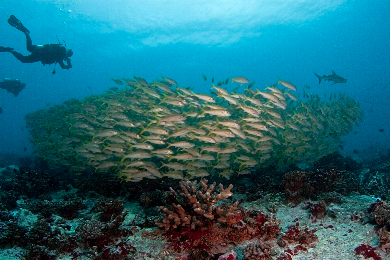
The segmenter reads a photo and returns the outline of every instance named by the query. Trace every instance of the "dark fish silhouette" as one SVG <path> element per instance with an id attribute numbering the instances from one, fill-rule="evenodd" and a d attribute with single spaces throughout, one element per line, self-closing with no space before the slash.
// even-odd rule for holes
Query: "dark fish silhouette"
<path id="1" fill-rule="evenodd" d="M 214 82 L 214 77 L 213 75 L 212 82 L 213 84 Z"/>
<path id="2" fill-rule="evenodd" d="M 384 132 L 384 129 L 379 129 L 379 132 Z"/>
<path id="3" fill-rule="evenodd" d="M 255 83 L 255 81 L 253 81 L 253 82 L 249 84 L 247 88 L 250 89 Z"/>
<path id="4" fill-rule="evenodd" d="M 19 79 L 7 78 L 5 78 L 3 82 L 0 82 L 0 89 L 4 89 L 13 94 L 16 98 L 20 92 L 24 89 L 26 85 L 25 83 L 21 83 Z"/>
<path id="5" fill-rule="evenodd" d="M 0 106 L 0 114 L 2 114 L 3 110 Z"/>
<path id="6" fill-rule="evenodd" d="M 147 81 L 145 79 L 138 77 L 137 77 L 134 75 L 133 74 L 133 78 L 141 85 L 145 87 L 149 86 L 148 85 Z"/>
<path id="7" fill-rule="evenodd" d="M 204 81 L 207 81 L 207 77 L 203 74 L 202 75 L 202 79 L 203 77 Z"/>
<path id="8" fill-rule="evenodd" d="M 112 78 L 109 80 L 111 80 L 118 84 L 119 85 L 123 85 L 123 83 L 120 79 L 116 79 Z"/>
<path id="9" fill-rule="evenodd" d="M 322 76 L 322 77 L 315 73 L 314 73 L 319 79 L 319 85 L 321 82 L 321 80 L 329 81 L 335 82 L 331 85 L 333 85 L 337 83 L 346 83 L 347 81 L 347 80 L 339 76 L 332 70 L 332 74 L 327 76 L 326 75 Z"/>

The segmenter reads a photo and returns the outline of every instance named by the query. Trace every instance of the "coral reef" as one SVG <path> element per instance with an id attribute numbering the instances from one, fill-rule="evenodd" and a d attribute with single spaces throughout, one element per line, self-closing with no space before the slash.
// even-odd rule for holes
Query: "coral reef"
<path id="1" fill-rule="evenodd" d="M 323 201 L 321 201 L 317 203 L 306 202 L 306 203 L 303 207 L 303 209 L 309 209 L 311 215 L 310 216 L 311 220 L 312 218 L 314 222 L 315 221 L 318 219 L 322 219 L 324 218 L 326 214 L 327 206 L 325 202 Z"/>
<path id="2" fill-rule="evenodd" d="M 390 168 L 390 150 L 386 158 L 382 158 L 382 160 L 372 162 L 367 164 L 364 169 L 360 170 L 361 187 L 364 191 L 364 193 L 371 194 L 381 198 L 385 200 L 390 198 L 390 178 L 389 174 Z"/>
<path id="3" fill-rule="evenodd" d="M 367 245 L 363 244 L 355 248 L 355 251 L 356 255 L 361 255 L 366 259 L 371 258 L 375 260 L 382 260 L 382 258 L 376 253 L 374 248 L 369 245 Z"/>
<path id="4" fill-rule="evenodd" d="M 372 203 L 368 209 L 371 219 L 371 221 L 378 225 L 377 233 L 379 241 L 379 245 L 378 248 L 387 253 L 390 253 L 390 206 L 386 202 L 381 200 L 377 200 L 376 202 Z M 379 259 L 375 252 L 375 248 L 372 248 L 368 245 L 362 245 L 355 249 L 356 254 L 360 254 L 368 257 L 372 257 L 375 259 Z"/>
<path id="5" fill-rule="evenodd" d="M 61 187 L 59 182 L 53 174 L 43 170 L 31 167 L 21 167 L 20 169 L 17 167 L 8 167 L 1 171 L 0 173 L 3 178 L 0 178 L 0 184 L 1 188 L 0 195 L 0 209 L 7 210 L 13 209 L 17 207 L 16 201 L 21 197 L 26 198 L 35 198 L 43 196 L 48 193 L 57 189 Z"/>
<path id="6" fill-rule="evenodd" d="M 99 200 L 95 206 L 93 210 L 94 211 L 101 212 L 101 219 L 104 221 L 111 221 L 116 218 L 122 216 L 123 206 L 123 201 L 121 200 Z"/>
<path id="7" fill-rule="evenodd" d="M 289 201 L 296 205 L 300 203 L 303 199 L 304 197 L 308 197 L 309 195 L 313 193 L 314 189 L 310 184 L 306 173 L 302 171 L 291 171 L 293 172 L 289 172 L 284 175 L 285 180 L 280 184 L 284 187 L 286 195 Z"/>
<path id="8" fill-rule="evenodd" d="M 272 255 L 274 255 L 277 253 L 272 251 L 272 249 L 274 245 L 272 243 L 266 242 L 261 242 L 257 243 L 252 243 L 250 244 L 243 250 L 244 260 L 273 260 Z"/>
<path id="9" fill-rule="evenodd" d="M 85 252 L 83 253 L 89 255 L 94 259 L 127 259 L 128 256 L 137 251 L 129 242 L 126 242 L 124 238 L 132 235 L 133 231 L 129 228 L 123 227 L 121 226 L 126 215 L 126 213 L 122 213 L 122 201 L 99 201 L 94 209 L 100 211 L 101 220 L 91 219 L 93 220 L 86 220 L 81 223 L 76 230 L 77 234 L 82 240 L 83 247 Z"/>
<path id="10" fill-rule="evenodd" d="M 336 198 L 340 196 L 335 194 L 339 193 L 346 194 L 352 191 L 359 191 L 359 185 L 351 173 L 343 170 L 341 170 L 336 167 L 327 166 L 322 168 L 312 168 L 304 171 L 296 170 L 288 172 L 284 175 L 284 179 L 281 183 L 281 185 L 284 189 L 288 200 L 289 201 L 296 205 L 308 198 L 320 198 L 328 194 L 327 203 L 340 201 Z"/>
<path id="11" fill-rule="evenodd" d="M 296 225 L 292 225 L 288 227 L 288 230 L 282 233 L 277 242 L 279 246 L 284 247 L 285 247 L 290 244 L 310 245 L 311 244 L 318 241 L 318 237 L 314 234 L 316 231 L 315 229 L 311 230 L 307 227 L 303 229 L 299 229 L 299 223 L 294 224 Z"/>
<path id="12" fill-rule="evenodd" d="M 66 219 L 73 219 L 78 217 L 79 213 L 78 211 L 86 207 L 80 199 L 74 199 L 67 201 L 50 201 L 46 200 L 42 201 L 26 201 L 23 206 L 28 209 L 34 213 L 40 214 L 44 217 L 49 217 L 54 214 L 58 215 Z"/>
<path id="13" fill-rule="evenodd" d="M 379 229 L 377 233 L 378 233 L 379 243 L 380 243 L 380 247 L 384 252 L 389 253 L 390 253 L 390 232 L 384 227 L 383 227 Z"/>
<path id="14" fill-rule="evenodd" d="M 374 203 L 372 203 L 368 209 L 368 211 L 375 222 L 377 224 L 381 227 L 386 226 L 384 225 L 389 226 L 390 222 L 390 207 L 386 202 L 379 200 L 378 200 Z"/>
<path id="15" fill-rule="evenodd" d="M 159 205 L 161 205 L 163 201 L 164 195 L 164 193 L 163 192 L 159 190 L 154 190 L 156 191 L 147 191 L 141 194 L 140 197 L 140 204 L 148 208 L 151 207 Z"/>

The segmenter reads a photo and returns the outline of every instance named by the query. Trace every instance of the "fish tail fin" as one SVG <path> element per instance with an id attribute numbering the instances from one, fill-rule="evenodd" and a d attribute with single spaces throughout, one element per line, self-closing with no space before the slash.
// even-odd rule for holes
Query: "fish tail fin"
<path id="1" fill-rule="evenodd" d="M 149 122 L 145 128 L 147 128 L 154 123 L 155 123 L 155 120 L 151 119 L 147 119 L 149 120 Z M 159 119 L 160 121 L 161 123 L 161 119 Z M 144 131 L 147 129 L 143 129 Z"/>
<path id="2" fill-rule="evenodd" d="M 238 90 L 243 84 L 240 84 L 240 85 L 232 90 L 231 93 L 236 93 Z"/>
<path id="3" fill-rule="evenodd" d="M 319 81 L 319 85 L 321 83 L 322 77 L 315 73 L 314 74 L 318 77 Z"/>
<path id="4" fill-rule="evenodd" d="M 234 81 L 235 81 L 233 76 L 231 76 L 232 78 L 232 83 L 234 83 Z"/>
<path id="5" fill-rule="evenodd" d="M 201 117 L 205 115 L 206 114 L 206 110 L 202 109 L 202 113 L 197 117 Z"/>
<path id="6" fill-rule="evenodd" d="M 168 100 L 166 99 L 170 96 L 164 94 L 163 92 L 163 100 L 162 98 L 159 104 L 161 104 L 166 100 Z"/>
<path id="7" fill-rule="evenodd" d="M 124 154 L 123 156 L 122 154 L 122 157 L 120 161 L 120 164 L 122 164 L 125 159 L 126 159 Z M 127 165 L 126 168 L 127 170 Z"/>

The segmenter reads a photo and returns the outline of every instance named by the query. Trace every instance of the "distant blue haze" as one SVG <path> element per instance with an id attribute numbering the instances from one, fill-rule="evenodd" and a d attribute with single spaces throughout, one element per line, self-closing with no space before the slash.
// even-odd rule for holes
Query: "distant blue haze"
<path id="1" fill-rule="evenodd" d="M 196 92 L 208 93 L 212 83 L 201 80 L 202 72 L 210 79 L 214 76 L 217 81 L 233 76 L 245 76 L 260 89 L 276 82 L 279 78 L 294 83 L 302 94 L 303 85 L 310 85 L 309 93 L 317 93 L 322 97 L 331 93 L 345 93 L 358 101 L 365 114 L 364 121 L 347 136 L 343 154 L 364 157 L 374 157 L 390 148 L 390 17 L 390 1 L 382 0 L 313 1 L 309 0 L 249 1 L 186 1 L 86 0 L 62 1 L 2 0 L 0 4 L 0 46 L 12 47 L 27 55 L 24 35 L 6 22 L 11 13 L 19 18 L 30 31 L 34 44 L 57 43 L 57 38 L 75 51 L 72 58 L 73 68 L 69 70 L 61 70 L 57 65 L 57 73 L 52 75 L 53 66 L 43 66 L 39 63 L 31 64 L 22 64 L 9 53 L 0 53 L 0 80 L 7 77 L 19 79 L 28 85 L 17 97 L 0 89 L 0 106 L 4 110 L 0 117 L 0 153 L 27 154 L 33 150 L 25 126 L 25 115 L 50 105 L 57 105 L 71 98 L 81 99 L 90 95 L 100 94 L 116 84 L 109 78 L 130 77 L 134 75 L 153 81 L 163 75 L 174 79 L 182 86 L 192 86 Z M 314 73 L 329 75 L 332 70 L 349 81 L 344 84 L 319 83 Z M 352 150 L 359 150 L 359 155 L 352 154 Z M 27 153 L 23 153 L 23 147 L 28 147 Z"/>

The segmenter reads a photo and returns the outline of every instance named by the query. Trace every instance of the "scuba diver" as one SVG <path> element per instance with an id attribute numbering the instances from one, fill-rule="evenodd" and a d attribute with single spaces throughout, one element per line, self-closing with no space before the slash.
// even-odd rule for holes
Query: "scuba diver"
<path id="1" fill-rule="evenodd" d="M 68 69 L 72 68 L 70 57 L 73 55 L 73 51 L 70 49 L 67 50 L 62 44 L 53 44 L 37 45 L 33 45 L 31 38 L 29 34 L 29 30 L 12 14 L 8 20 L 8 22 L 10 25 L 21 31 L 25 34 L 27 43 L 27 50 L 32 53 L 28 56 L 24 56 L 18 52 L 14 51 L 14 48 L 8 47 L 4 47 L 0 46 L 0 52 L 9 52 L 13 54 L 17 59 L 23 63 L 32 63 L 41 61 L 43 65 L 56 63 L 55 64 L 59 63 L 62 69 Z M 55 74 L 55 67 L 52 73 Z M 65 66 L 64 60 L 66 62 Z"/>
<path id="2" fill-rule="evenodd" d="M 11 92 L 16 98 L 20 92 L 24 89 L 26 85 L 25 83 L 21 83 L 19 79 L 17 79 L 5 78 L 3 82 L 0 82 L 0 89 L 4 89 L 8 91 L 6 92 Z"/>

